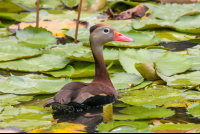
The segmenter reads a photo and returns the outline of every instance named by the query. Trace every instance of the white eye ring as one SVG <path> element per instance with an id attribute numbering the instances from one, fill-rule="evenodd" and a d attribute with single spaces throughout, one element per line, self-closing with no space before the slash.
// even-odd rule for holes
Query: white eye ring
<path id="1" fill-rule="evenodd" d="M 108 34 L 110 31 L 110 29 L 108 28 L 104 28 L 103 31 L 104 34 Z"/>

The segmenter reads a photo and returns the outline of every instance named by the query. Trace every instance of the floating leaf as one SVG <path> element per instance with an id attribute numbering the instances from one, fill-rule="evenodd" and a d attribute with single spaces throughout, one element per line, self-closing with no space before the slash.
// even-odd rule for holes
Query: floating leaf
<path id="1" fill-rule="evenodd" d="M 195 71 L 196 70 L 200 70 L 200 55 L 196 56 L 188 56 L 191 60 L 192 64 L 191 68 L 189 70 Z"/>
<path id="2" fill-rule="evenodd" d="M 52 125 L 52 116 L 50 112 L 40 112 L 37 107 L 35 107 L 31 106 L 33 107 L 22 108 L 20 113 L 17 117 L 10 119 L 5 120 L 7 121 L 1 122 L 0 121 L 0 125 L 1 129 L 3 127 L 13 126 L 17 127 L 22 128 L 26 131 L 27 131 L 41 127 L 46 126 Z"/>
<path id="3" fill-rule="evenodd" d="M 131 126 L 136 128 L 136 130 L 142 130 L 147 128 L 148 126 L 146 121 L 116 121 L 112 122 L 102 123 L 97 126 L 97 130 L 101 133 L 102 132 L 107 132 L 112 130 L 118 127 L 123 126 Z"/>
<path id="4" fill-rule="evenodd" d="M 120 63 L 118 61 L 118 50 L 116 49 L 110 48 L 112 49 L 104 48 L 103 52 L 104 60 L 107 65 L 111 63 L 113 60 L 114 64 Z M 93 55 L 91 51 L 89 52 L 84 52 L 80 53 L 75 51 L 74 52 L 66 56 L 69 58 L 82 61 L 94 62 L 94 60 Z"/>
<path id="5" fill-rule="evenodd" d="M 199 110 L 200 108 L 200 103 L 194 103 L 187 108 L 188 112 L 186 113 L 191 114 L 195 117 L 196 117 L 200 118 Z"/>
<path id="6" fill-rule="evenodd" d="M 200 55 L 200 45 L 198 45 L 191 48 L 188 48 L 187 50 L 189 55 Z"/>
<path id="7" fill-rule="evenodd" d="M 8 28 L 0 28 L 0 32 L 0 36 L 3 36 L 11 34 L 7 29 Z M 1 21 L 0 23 L 0 27 L 1 27 Z"/>
<path id="8" fill-rule="evenodd" d="M 119 100 L 123 101 L 125 103 L 132 105 L 137 105 L 141 106 L 145 104 L 149 104 L 161 106 L 168 107 L 173 107 L 177 106 L 181 107 L 185 107 L 188 105 L 186 104 L 191 104 L 191 102 L 189 102 L 186 94 L 183 94 L 184 90 L 177 89 L 173 89 L 173 88 L 160 85 L 156 85 L 158 86 L 151 86 L 147 88 L 144 90 L 135 90 L 130 92 L 124 93 L 120 93 L 120 98 Z M 198 96 L 198 91 L 197 94 L 196 96 Z"/>
<path id="9" fill-rule="evenodd" d="M 122 1 L 118 1 L 111 4 L 113 5 L 110 5 L 110 9 L 111 8 L 113 12 L 118 13 L 126 10 L 134 7 L 140 4 L 137 2 Z"/>
<path id="10" fill-rule="evenodd" d="M 163 124 L 154 126 L 149 130 L 152 132 L 168 133 L 176 133 L 174 132 L 184 133 L 188 131 L 189 130 L 193 129 L 200 126 L 198 125 L 200 124 L 194 124 L 190 123 L 186 124 L 172 124 L 168 123 L 170 124 Z"/>
<path id="11" fill-rule="evenodd" d="M 65 3 L 66 6 L 71 8 L 77 6 L 79 4 L 80 0 L 60 0 L 64 3 Z"/>
<path id="12" fill-rule="evenodd" d="M 136 41 L 134 42 L 126 42 L 112 41 L 105 44 L 103 45 L 107 46 L 124 47 L 130 47 L 137 48 L 151 46 L 158 45 L 160 43 L 160 39 L 156 36 L 154 32 L 148 33 L 148 34 L 140 32 L 137 32 L 133 30 L 132 30 L 128 32 L 119 32 L 122 34 L 129 37 L 133 38 Z M 83 45 L 89 45 L 89 43 L 88 42 L 84 42 Z"/>
<path id="13" fill-rule="evenodd" d="M 49 77 L 41 75 L 37 75 L 29 74 L 30 75 L 19 76 L 1 77 L 0 82 L 1 87 L 0 91 L 4 93 L 8 93 L 23 94 L 50 94 L 58 92 L 63 86 L 71 81 L 70 79 L 66 79 L 62 78 L 61 79 Z"/>
<path id="14" fill-rule="evenodd" d="M 39 28 L 30 26 L 26 28 L 25 29 L 20 31 L 16 31 L 16 36 L 19 40 L 22 45 L 25 46 L 31 47 L 34 48 L 43 48 L 50 45 L 56 44 L 57 40 L 56 39 L 52 34 L 52 33 L 43 28 Z"/>
<path id="15" fill-rule="evenodd" d="M 74 78 L 85 77 L 94 76 L 95 74 L 95 64 L 93 64 L 85 62 L 79 62 L 75 63 L 73 65 L 69 65 L 64 68 L 65 69 L 54 71 L 48 72 L 44 72 L 44 73 L 53 75 L 55 77 L 65 77 Z"/>
<path id="16" fill-rule="evenodd" d="M 119 111 L 119 112 L 123 114 L 114 114 L 114 119 L 117 120 L 129 120 L 142 119 L 146 119 L 161 118 L 165 118 L 171 116 L 175 114 L 174 111 L 169 110 L 171 109 L 167 109 L 158 107 L 151 107 L 151 108 L 140 106 L 132 106 L 130 107 L 131 106 L 127 107 Z"/>
<path id="17" fill-rule="evenodd" d="M 22 102 L 26 102 L 31 100 L 33 97 L 34 96 L 25 96 L 10 94 L 1 94 L 0 97 L 0 106 L 3 105 L 14 105 L 18 104 Z"/>
<path id="18" fill-rule="evenodd" d="M 190 88 L 192 87 L 200 84 L 200 71 L 195 71 L 197 72 L 193 72 L 185 74 L 176 75 L 169 77 L 167 77 L 159 73 L 157 74 L 165 81 L 166 81 L 168 86 L 179 88 L 184 88 L 182 87 Z"/>
<path id="19" fill-rule="evenodd" d="M 37 72 L 48 71 L 61 69 L 65 67 L 71 60 L 63 56 L 56 55 L 50 54 L 43 54 L 43 55 L 36 57 L 25 59 L 21 59 L 13 61 L 1 62 L 0 63 L 0 68 L 13 70 L 22 71 L 33 72 Z"/>
<path id="20" fill-rule="evenodd" d="M 169 76 L 173 75 L 177 73 L 181 73 L 184 72 L 191 67 L 191 60 L 188 58 L 182 55 L 173 53 L 174 52 L 169 52 L 159 57 L 155 60 L 156 66 L 156 70 L 161 73 L 167 76 Z"/>
<path id="21" fill-rule="evenodd" d="M 18 59 L 23 58 L 27 58 L 37 56 L 42 54 L 42 51 L 37 49 L 32 49 L 28 47 L 19 47 L 5 46 L 1 46 L 0 49 L 0 61 L 6 61 Z"/>
<path id="22" fill-rule="evenodd" d="M 108 132 L 106 133 L 152 133 L 148 130 L 143 131 L 137 130 L 139 131 L 134 130 L 137 128 L 130 126 L 122 126 L 115 128 Z"/>
<path id="23" fill-rule="evenodd" d="M 3 108 L 2 112 L 0 114 L 0 121 L 6 120 L 12 118 L 13 118 L 19 114 L 20 112 L 20 108 L 16 108 L 12 106 L 6 106 L 4 107 L 0 106 L 0 108 Z M 1 121 L 0 123 L 1 124 Z M 1 125 L 0 126 L 1 128 Z"/>

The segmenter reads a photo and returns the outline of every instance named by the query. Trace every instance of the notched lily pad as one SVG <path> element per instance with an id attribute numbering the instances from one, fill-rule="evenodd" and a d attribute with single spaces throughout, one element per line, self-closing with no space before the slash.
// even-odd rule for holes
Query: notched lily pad
<path id="1" fill-rule="evenodd" d="M 52 33 L 43 28 L 40 27 L 40 28 L 30 26 L 20 31 L 16 31 L 16 36 L 18 39 L 21 45 L 22 44 L 23 46 L 27 46 L 33 48 L 43 48 L 50 45 L 56 44 L 57 40 L 56 39 L 52 34 Z"/>

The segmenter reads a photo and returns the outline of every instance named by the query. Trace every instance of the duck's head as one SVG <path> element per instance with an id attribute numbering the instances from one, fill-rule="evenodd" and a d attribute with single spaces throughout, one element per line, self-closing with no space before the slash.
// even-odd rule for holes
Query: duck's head
<path id="1" fill-rule="evenodd" d="M 102 45 L 108 42 L 113 41 L 131 42 L 133 42 L 135 41 L 131 38 L 123 35 L 116 30 L 111 25 L 105 24 L 97 24 L 93 26 L 90 29 L 90 39 L 91 43 L 97 44 L 101 44 Z"/>

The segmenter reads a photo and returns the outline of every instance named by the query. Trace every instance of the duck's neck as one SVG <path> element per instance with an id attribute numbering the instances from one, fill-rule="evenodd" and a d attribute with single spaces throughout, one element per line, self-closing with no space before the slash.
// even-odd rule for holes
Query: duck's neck
<path id="1" fill-rule="evenodd" d="M 110 87 L 110 88 L 114 88 L 108 73 L 106 67 L 103 56 L 103 45 L 97 45 L 96 43 L 94 47 L 91 43 L 91 47 L 95 62 L 95 75 L 93 80 L 92 83 L 101 83 L 106 85 Z"/>

